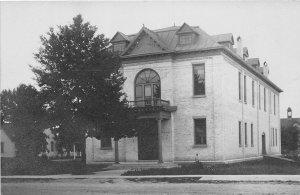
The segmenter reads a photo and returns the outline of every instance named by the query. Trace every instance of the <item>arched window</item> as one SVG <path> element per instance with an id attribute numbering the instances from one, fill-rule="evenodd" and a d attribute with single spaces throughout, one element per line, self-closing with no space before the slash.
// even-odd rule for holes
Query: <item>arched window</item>
<path id="1" fill-rule="evenodd" d="M 150 69 L 145 69 L 141 71 L 140 71 L 136 77 L 135 82 L 135 99 L 136 101 L 143 100 L 156 99 L 160 99 L 161 97 L 160 77 L 159 76 L 154 70 Z"/>

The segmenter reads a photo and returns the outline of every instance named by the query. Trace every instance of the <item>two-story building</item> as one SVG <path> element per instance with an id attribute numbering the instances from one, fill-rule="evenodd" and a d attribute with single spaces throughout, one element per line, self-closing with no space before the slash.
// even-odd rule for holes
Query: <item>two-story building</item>
<path id="1" fill-rule="evenodd" d="M 194 161 L 196 154 L 198 154 L 200 161 L 220 163 L 258 158 L 265 154 L 275 155 L 280 153 L 280 136 L 279 95 L 282 90 L 268 79 L 269 70 L 266 62 L 261 66 L 258 58 L 249 58 L 248 48 L 242 46 L 242 40 L 239 36 L 235 42 L 232 34 L 210 35 L 198 27 L 190 26 L 185 23 L 181 26 L 176 26 L 155 30 L 151 30 L 144 27 L 136 34 L 126 35 L 118 31 L 111 40 L 113 50 L 120 53 L 122 60 L 122 70 L 126 78 L 124 89 L 133 107 L 139 114 L 139 119 L 150 125 L 148 130 L 133 138 L 124 138 L 119 141 L 119 157 L 121 162 L 133 162 L 147 160 L 154 160 L 160 162 L 173 162 Z M 88 138 L 86 147 L 87 153 L 87 162 L 98 161 L 114 161 L 114 145 L 111 139 L 104 139 Z"/>

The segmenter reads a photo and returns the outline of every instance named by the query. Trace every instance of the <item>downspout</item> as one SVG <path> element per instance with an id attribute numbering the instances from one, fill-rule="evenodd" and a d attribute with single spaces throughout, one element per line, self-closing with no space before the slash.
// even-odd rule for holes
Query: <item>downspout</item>
<path id="1" fill-rule="evenodd" d="M 257 84 L 257 106 L 256 104 L 257 112 L 257 149 L 258 155 L 256 156 L 260 156 L 260 144 L 259 139 L 260 135 L 259 124 L 259 102 L 261 101 L 260 98 L 260 84 L 258 79 Z"/>

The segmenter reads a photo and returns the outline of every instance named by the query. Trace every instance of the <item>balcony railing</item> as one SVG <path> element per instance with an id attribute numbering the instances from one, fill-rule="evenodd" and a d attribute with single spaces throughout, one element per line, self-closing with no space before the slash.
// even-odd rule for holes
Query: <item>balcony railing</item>
<path id="1" fill-rule="evenodd" d="M 143 99 L 145 100 L 129 101 L 129 105 L 132 107 L 155 107 L 166 106 L 170 106 L 170 102 L 166 100 L 158 99 Z"/>

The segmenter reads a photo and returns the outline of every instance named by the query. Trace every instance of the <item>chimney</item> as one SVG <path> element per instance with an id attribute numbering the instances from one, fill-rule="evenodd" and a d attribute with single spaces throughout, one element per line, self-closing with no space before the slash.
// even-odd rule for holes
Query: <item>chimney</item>
<path id="1" fill-rule="evenodd" d="M 237 38 L 237 46 L 236 51 L 237 55 L 239 55 L 242 59 L 243 57 L 243 51 L 242 40 L 240 36 Z"/>
<path id="2" fill-rule="evenodd" d="M 287 118 L 292 118 L 292 109 L 289 107 L 288 106 L 287 113 Z"/>
<path id="3" fill-rule="evenodd" d="M 265 61 L 262 68 L 262 74 L 267 77 L 269 76 L 269 68 L 266 61 Z"/>

